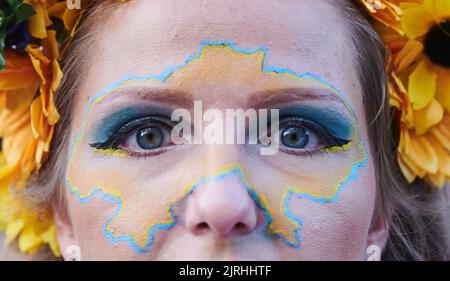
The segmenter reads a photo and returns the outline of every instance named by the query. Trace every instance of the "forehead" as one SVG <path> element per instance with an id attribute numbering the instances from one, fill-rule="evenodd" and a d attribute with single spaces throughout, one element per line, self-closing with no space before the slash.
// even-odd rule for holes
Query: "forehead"
<path id="1" fill-rule="evenodd" d="M 89 52 L 91 63 L 84 83 L 88 90 L 83 92 L 91 96 L 102 90 L 128 73 L 143 75 L 151 73 L 161 73 L 166 67 L 179 64 L 189 55 L 195 53 L 201 43 L 205 40 L 221 41 L 226 40 L 235 43 L 244 48 L 251 49 L 264 45 L 269 51 L 267 64 L 291 69 L 298 73 L 313 73 L 325 79 L 347 94 L 352 95 L 357 78 L 352 62 L 354 54 L 349 39 L 348 28 L 335 6 L 324 0 L 278 1 L 260 1 L 256 0 L 242 1 L 233 0 L 223 1 L 213 1 L 154 0 L 150 1 L 134 0 L 123 4 L 113 11 L 106 21 L 97 26 L 96 39 Z M 348 99 L 357 101 L 361 98 L 357 96 Z"/>

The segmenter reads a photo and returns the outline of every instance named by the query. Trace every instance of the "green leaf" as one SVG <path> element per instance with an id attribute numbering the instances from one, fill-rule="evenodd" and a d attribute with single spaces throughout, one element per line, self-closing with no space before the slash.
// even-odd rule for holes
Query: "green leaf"
<path id="1" fill-rule="evenodd" d="M 33 10 L 32 6 L 29 5 L 24 3 L 23 4 L 21 0 L 7 0 L 7 1 L 11 8 L 15 17 L 15 23 L 19 23 L 27 19 L 35 14 L 34 10 Z"/>

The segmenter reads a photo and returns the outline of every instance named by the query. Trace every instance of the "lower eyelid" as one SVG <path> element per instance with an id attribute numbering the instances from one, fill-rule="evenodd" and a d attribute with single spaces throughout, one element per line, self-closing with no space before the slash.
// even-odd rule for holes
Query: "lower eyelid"
<path id="1" fill-rule="evenodd" d="M 182 145 L 174 145 L 172 146 L 167 146 L 151 150 L 141 151 L 127 151 L 129 157 L 136 158 L 143 158 L 157 156 L 161 155 L 161 154 L 169 152 L 175 150 L 181 146 Z"/>
<path id="2" fill-rule="evenodd" d="M 323 153 L 318 150 L 312 150 L 294 149 L 288 149 L 280 148 L 280 151 L 287 154 L 300 157 L 307 157 L 305 156 L 311 157 L 317 154 L 321 154 Z"/>

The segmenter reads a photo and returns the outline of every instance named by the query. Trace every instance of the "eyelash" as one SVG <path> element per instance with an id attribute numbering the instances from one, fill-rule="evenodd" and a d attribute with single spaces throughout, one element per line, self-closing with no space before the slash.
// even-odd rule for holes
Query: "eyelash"
<path id="1" fill-rule="evenodd" d="M 107 141 L 103 142 L 95 143 L 89 145 L 95 149 L 104 150 L 122 150 L 126 151 L 129 156 L 138 158 L 150 156 L 155 156 L 163 153 L 167 151 L 167 148 L 159 148 L 147 150 L 145 153 L 134 151 L 130 151 L 123 148 L 123 143 L 126 139 L 132 135 L 136 134 L 138 130 L 147 128 L 151 127 L 155 127 L 159 128 L 163 131 L 165 130 L 169 132 L 170 136 L 170 130 L 176 125 L 168 117 L 164 116 L 148 116 L 132 120 L 124 125 L 110 136 Z"/>
<path id="2" fill-rule="evenodd" d="M 146 152 L 131 151 L 126 149 L 123 144 L 128 137 L 133 136 L 140 130 L 146 128 L 155 127 L 167 132 L 169 136 L 172 128 L 177 124 L 165 116 L 148 116 L 132 120 L 121 127 L 108 138 L 105 142 L 93 143 L 89 145 L 95 149 L 104 150 L 122 150 L 132 157 L 139 158 L 159 155 L 169 150 L 171 145 L 152 149 L 146 149 Z M 329 153 L 331 148 L 337 148 L 342 147 L 351 142 L 351 140 L 345 140 L 334 137 L 324 128 L 316 122 L 297 116 L 280 116 L 279 130 L 280 132 L 291 126 L 304 128 L 317 135 L 320 140 L 321 147 L 316 147 L 312 150 L 295 148 L 290 148 L 281 143 L 279 148 L 281 152 L 292 155 L 304 157 L 312 157 L 317 154 Z M 325 141 L 325 144 L 321 142 Z"/>
<path id="3" fill-rule="evenodd" d="M 283 131 L 283 128 L 286 128 L 290 126 L 296 126 L 305 128 L 311 131 L 319 137 L 321 141 L 326 140 L 326 144 L 322 144 L 324 147 L 317 147 L 312 150 L 300 149 L 293 149 L 283 145 L 279 147 L 281 152 L 297 156 L 308 157 L 312 157 L 319 154 L 329 153 L 331 148 L 338 148 L 343 147 L 351 142 L 351 140 L 346 140 L 335 137 L 330 134 L 327 130 L 317 123 L 313 121 L 297 116 L 280 116 L 279 132 Z"/>

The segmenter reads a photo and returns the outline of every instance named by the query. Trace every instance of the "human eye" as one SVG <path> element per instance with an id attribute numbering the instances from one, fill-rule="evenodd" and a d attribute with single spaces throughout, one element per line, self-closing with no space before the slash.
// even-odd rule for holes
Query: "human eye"
<path id="1" fill-rule="evenodd" d="M 287 116 L 280 119 L 279 127 L 280 151 L 294 155 L 311 155 L 315 153 L 327 152 L 335 148 L 343 148 L 347 144 L 351 142 L 351 140 L 342 139 L 334 136 L 326 129 L 316 122 L 308 119 L 296 116 Z"/>
<path id="2" fill-rule="evenodd" d="M 171 131 L 175 124 L 168 117 L 162 116 L 145 116 L 130 121 L 121 126 L 117 131 L 113 132 L 107 140 L 103 142 L 90 144 L 92 148 L 103 150 L 118 150 L 126 152 L 130 156 L 139 157 L 152 156 L 160 154 L 168 150 L 174 144 L 171 139 Z"/>

